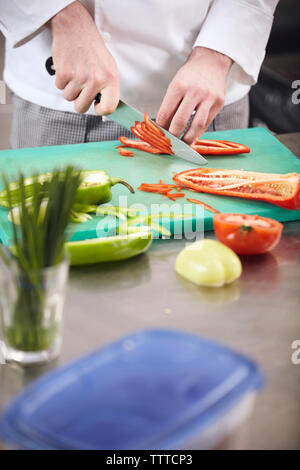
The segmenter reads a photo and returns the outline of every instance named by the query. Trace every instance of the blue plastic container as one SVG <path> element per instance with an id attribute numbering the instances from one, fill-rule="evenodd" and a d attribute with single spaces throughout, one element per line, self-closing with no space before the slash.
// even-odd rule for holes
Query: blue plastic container
<path id="1" fill-rule="evenodd" d="M 217 343 L 195 336 L 174 331 L 154 330 L 135 334 L 122 339 L 65 367 L 48 374 L 28 387 L 6 409 L 0 421 L 0 437 L 12 447 L 26 449 L 178 449 L 231 447 L 230 441 L 234 434 L 242 435 L 241 427 L 252 409 L 256 392 L 262 385 L 262 377 L 256 365 L 250 360 Z M 233 447 L 244 447 L 235 443 Z"/>

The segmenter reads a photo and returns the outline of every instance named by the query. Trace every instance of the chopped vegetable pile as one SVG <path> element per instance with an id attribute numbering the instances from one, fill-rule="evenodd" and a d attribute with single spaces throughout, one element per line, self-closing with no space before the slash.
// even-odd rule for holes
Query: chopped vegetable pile
<path id="1" fill-rule="evenodd" d="M 159 184 L 149 184 L 143 183 L 139 186 L 138 190 L 142 191 L 155 193 L 160 194 L 170 199 L 174 202 L 179 198 L 184 198 L 186 194 L 181 192 L 182 188 L 182 185 L 167 184 L 160 180 Z M 220 212 L 207 204 L 199 200 L 187 198 L 187 202 L 188 201 L 195 204 L 201 205 L 207 210 L 214 213 Z M 170 192 L 176 189 L 179 192 L 173 193 Z"/>
<path id="2" fill-rule="evenodd" d="M 130 156 L 125 149 L 126 147 L 138 149 L 149 153 L 158 154 L 167 154 L 174 155 L 172 151 L 171 146 L 170 139 L 166 137 L 164 133 L 155 123 L 151 121 L 145 112 L 143 122 L 136 121 L 134 126 L 131 127 L 131 131 L 139 140 L 129 139 L 123 136 L 122 135 L 119 139 L 122 145 L 117 147 L 119 150 L 121 155 L 126 156 Z"/>
<path id="3" fill-rule="evenodd" d="M 138 189 L 142 191 L 149 192 L 157 193 L 162 195 L 172 200 L 172 201 L 176 201 L 176 199 L 185 197 L 185 193 L 181 193 L 181 186 L 179 186 L 172 184 L 167 184 L 160 180 L 159 184 L 148 184 L 142 183 L 139 187 Z M 175 193 L 171 193 L 171 191 L 175 190 L 175 188 L 179 192 Z"/>
<path id="4" fill-rule="evenodd" d="M 130 139 L 120 135 L 119 139 L 122 145 L 118 146 L 117 148 L 122 156 L 128 157 L 132 157 L 134 153 L 126 149 L 131 148 L 154 154 L 165 154 L 174 155 L 170 140 L 164 133 L 164 131 L 153 122 L 145 112 L 143 122 L 136 121 L 134 126 L 131 127 L 131 131 L 138 139 Z M 238 143 L 220 140 L 207 140 L 197 139 L 191 146 L 196 152 L 208 155 L 233 155 L 250 152 L 249 147 Z"/>

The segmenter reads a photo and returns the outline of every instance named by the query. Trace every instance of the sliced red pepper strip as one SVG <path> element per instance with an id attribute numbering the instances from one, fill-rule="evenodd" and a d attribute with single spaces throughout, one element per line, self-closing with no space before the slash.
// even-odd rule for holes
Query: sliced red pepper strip
<path id="1" fill-rule="evenodd" d="M 171 194 L 172 193 L 167 193 L 165 194 L 164 195 L 164 196 L 169 198 L 170 199 L 174 201 L 176 201 L 176 199 L 180 198 L 185 197 L 185 194 L 181 193 L 177 193 Z"/>
<path id="2" fill-rule="evenodd" d="M 131 130 L 134 135 L 143 141 L 149 143 L 149 145 L 157 145 L 157 148 L 161 148 L 165 149 L 165 147 L 168 147 L 166 143 L 162 141 L 163 140 L 159 137 L 151 133 L 146 129 L 145 128 L 144 130 L 142 125 L 145 123 L 141 123 L 136 121 L 134 126 L 131 127 Z"/>
<path id="3" fill-rule="evenodd" d="M 185 194 L 180 192 L 176 193 L 172 193 L 170 192 L 177 188 L 177 186 L 172 184 L 166 184 L 161 179 L 159 184 L 150 184 L 142 183 L 139 187 L 138 189 L 142 191 L 151 192 L 163 195 L 163 196 L 167 197 L 173 201 L 176 201 L 176 199 L 185 197 Z"/>
<path id="4" fill-rule="evenodd" d="M 120 155 L 127 157 L 133 157 L 134 155 L 135 154 L 131 151 L 123 148 L 119 148 Z"/>
<path id="5" fill-rule="evenodd" d="M 142 130 L 147 133 L 154 137 L 163 144 L 169 147 L 170 145 L 170 139 L 165 136 L 165 135 L 163 136 L 154 132 L 151 128 L 147 127 L 146 123 L 145 122 L 141 122 L 143 123 L 140 123 L 141 127 Z"/>
<path id="6" fill-rule="evenodd" d="M 265 201 L 278 206 L 295 210 L 300 209 L 300 175 L 296 173 L 282 174 L 276 174 L 253 172 L 239 170 L 211 169 L 200 168 L 181 172 L 173 177 L 175 182 L 199 192 L 203 192 L 227 196 L 237 197 L 255 200 Z"/>
<path id="7" fill-rule="evenodd" d="M 130 128 L 132 133 L 137 137 L 142 140 L 142 136 L 139 131 L 138 131 L 136 127 L 137 123 L 135 123 L 135 126 L 131 126 L 131 128 Z"/>
<path id="8" fill-rule="evenodd" d="M 183 193 L 172 193 L 172 197 L 176 198 L 180 198 L 185 197 L 185 194 Z"/>
<path id="9" fill-rule="evenodd" d="M 250 153 L 250 148 L 242 144 L 237 143 L 229 141 L 217 140 L 212 140 L 198 139 L 190 146 L 199 153 L 202 153 L 206 155 L 234 155 L 242 153 Z"/>
<path id="10" fill-rule="evenodd" d="M 121 143 L 127 147 L 138 148 L 140 147 L 141 142 L 137 140 L 128 138 L 124 136 L 120 136 L 119 139 Z M 145 146 L 150 147 L 150 145 L 145 143 L 144 144 Z"/>
<path id="11" fill-rule="evenodd" d="M 169 194 L 165 194 L 167 195 L 163 195 L 168 198 L 174 202 L 177 200 L 171 196 L 173 195 Z"/>
<path id="12" fill-rule="evenodd" d="M 219 213 L 221 212 L 215 209 L 211 206 L 201 201 L 200 200 L 187 198 L 187 201 L 197 204 L 202 206 L 207 210 L 214 213 Z"/>
<path id="13" fill-rule="evenodd" d="M 136 148 L 140 150 L 155 154 L 169 154 L 174 155 L 171 148 L 170 141 L 165 135 L 163 131 L 154 123 L 150 120 L 146 112 L 144 116 L 145 122 L 140 122 L 136 121 L 134 126 L 130 127 L 132 132 L 139 140 L 129 139 L 123 136 L 119 137 L 120 142 L 128 147 L 132 148 Z"/>
<path id="14" fill-rule="evenodd" d="M 151 148 L 155 150 L 155 152 L 148 152 L 151 153 L 158 153 L 156 154 L 167 153 L 164 148 L 159 146 L 154 139 L 148 139 L 144 138 L 144 137 L 137 127 L 137 124 L 140 124 L 136 122 L 136 125 L 131 127 L 131 130 L 134 135 L 140 139 L 142 140 L 138 141 L 134 141 L 136 146 L 137 145 L 139 146 L 134 148 L 140 148 L 138 149 L 145 150 L 141 147 L 145 144 L 149 145 Z"/>
<path id="15" fill-rule="evenodd" d="M 140 132 L 142 136 L 142 140 L 143 140 L 158 148 L 161 148 L 164 152 L 165 153 L 171 154 L 172 152 L 170 145 L 165 142 L 164 142 L 157 137 L 147 131 L 148 130 L 141 129 Z"/>
<path id="16" fill-rule="evenodd" d="M 138 189 L 142 191 L 149 192 L 154 192 L 160 194 L 166 194 L 170 192 L 172 190 L 176 188 L 176 185 L 170 184 L 150 184 L 142 183 L 139 187 Z"/>
<path id="17" fill-rule="evenodd" d="M 193 145 L 212 147 L 227 148 L 227 145 L 223 142 L 215 140 L 209 140 L 199 139 L 193 143 Z"/>
<path id="18" fill-rule="evenodd" d="M 244 150 L 249 152 L 250 151 L 249 147 L 246 146 L 242 144 L 236 142 L 221 140 L 212 140 L 198 139 L 193 143 L 196 145 L 206 146 L 210 147 L 211 146 L 215 147 L 228 148 L 244 149 Z"/>
<path id="19" fill-rule="evenodd" d="M 157 137 L 150 133 L 145 129 L 144 130 L 141 123 L 136 123 L 134 129 L 136 133 L 135 135 L 139 134 L 141 139 L 146 142 L 153 146 L 153 147 L 161 150 L 161 153 L 167 153 L 165 154 L 171 153 L 171 151 L 170 146 Z"/>
<path id="20" fill-rule="evenodd" d="M 149 117 L 147 113 L 144 113 L 144 121 L 148 128 L 153 130 L 154 133 L 161 136 L 165 136 L 163 132 Z"/>
<path id="21" fill-rule="evenodd" d="M 250 153 L 250 148 L 247 146 L 240 143 L 228 141 L 220 140 L 218 142 L 223 144 L 227 146 L 227 147 L 231 147 L 236 149 L 240 149 L 242 153 Z"/>
<path id="22" fill-rule="evenodd" d="M 144 151 L 145 152 L 156 154 L 160 154 L 161 152 L 147 143 L 145 142 L 127 138 L 123 136 L 120 136 L 119 139 L 122 144 L 124 144 L 124 146 L 128 148 L 132 148 Z"/>

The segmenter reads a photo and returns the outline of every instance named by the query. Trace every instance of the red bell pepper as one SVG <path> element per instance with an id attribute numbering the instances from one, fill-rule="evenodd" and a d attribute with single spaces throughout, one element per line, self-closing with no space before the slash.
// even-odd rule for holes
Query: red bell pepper
<path id="1" fill-rule="evenodd" d="M 184 171 L 174 176 L 175 182 L 198 192 L 202 192 L 243 198 L 264 201 L 289 209 L 300 210 L 300 175 L 296 173 L 282 174 L 278 174 L 251 172 L 239 170 L 211 169 L 200 168 Z"/>

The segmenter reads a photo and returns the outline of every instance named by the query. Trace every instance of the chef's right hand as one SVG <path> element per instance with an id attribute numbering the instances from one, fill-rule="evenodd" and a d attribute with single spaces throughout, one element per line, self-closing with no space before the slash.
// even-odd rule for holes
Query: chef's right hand
<path id="1" fill-rule="evenodd" d="M 50 20 L 50 26 L 53 38 L 52 49 L 53 62 L 56 73 L 56 86 L 63 91 L 64 98 L 69 101 L 74 101 L 76 111 L 83 114 L 89 109 L 97 94 L 101 92 L 101 102 L 95 105 L 95 110 L 98 115 L 111 114 L 118 106 L 120 90 L 118 69 L 114 59 L 106 47 L 93 19 L 81 2 L 75 1 L 62 10 Z"/>

